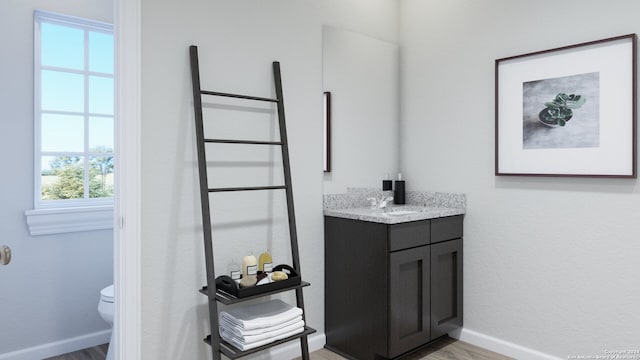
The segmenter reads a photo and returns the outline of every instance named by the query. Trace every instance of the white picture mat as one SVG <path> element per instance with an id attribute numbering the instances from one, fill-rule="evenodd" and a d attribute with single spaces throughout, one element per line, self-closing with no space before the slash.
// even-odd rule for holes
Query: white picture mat
<path id="1" fill-rule="evenodd" d="M 602 175 L 633 175 L 633 135 L 632 131 L 633 105 L 633 43 L 631 37 L 618 40 L 502 61 L 498 65 L 498 173 L 531 174 Z M 577 148 L 523 149 L 523 82 L 554 78 L 599 71 L 600 77 L 600 146 L 596 148 Z"/>

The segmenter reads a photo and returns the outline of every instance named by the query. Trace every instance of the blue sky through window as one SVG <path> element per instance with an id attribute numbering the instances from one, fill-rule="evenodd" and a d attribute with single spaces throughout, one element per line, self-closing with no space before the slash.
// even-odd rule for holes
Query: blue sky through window
<path id="1" fill-rule="evenodd" d="M 42 151 L 47 152 L 84 152 L 84 117 L 75 115 L 46 114 L 42 114 L 41 119 L 42 145 Z"/>
<path id="2" fill-rule="evenodd" d="M 85 30 L 61 25 L 42 22 L 41 27 L 41 95 L 41 138 L 42 152 L 84 152 L 85 130 L 87 131 L 88 148 L 113 151 L 114 122 L 113 118 L 114 112 L 114 46 L 112 34 L 89 30 L 85 39 Z M 84 117 L 85 109 L 89 115 L 87 123 Z M 85 71 L 89 72 L 88 81 L 85 83 Z M 85 58 L 88 62 L 85 69 Z M 85 40 L 87 54 L 85 55 Z"/>
<path id="3" fill-rule="evenodd" d="M 42 65 L 47 66 L 61 67 L 80 70 L 84 69 L 84 30 L 60 25 L 42 22 L 41 27 L 41 47 Z"/>
<path id="4" fill-rule="evenodd" d="M 99 148 L 114 149 L 114 129 L 113 118 L 105 117 L 91 117 L 89 120 L 89 147 L 92 152 L 98 152 L 97 149 Z"/>
<path id="5" fill-rule="evenodd" d="M 93 114 L 102 114 L 113 115 L 114 107 L 114 91 L 113 78 L 110 78 L 98 76 L 89 76 L 89 112 Z"/>
<path id="6" fill-rule="evenodd" d="M 113 50 L 114 48 L 113 37 L 111 34 L 107 34 L 96 32 L 89 32 L 89 70 L 95 72 L 110 73 L 114 73 L 114 54 Z"/>

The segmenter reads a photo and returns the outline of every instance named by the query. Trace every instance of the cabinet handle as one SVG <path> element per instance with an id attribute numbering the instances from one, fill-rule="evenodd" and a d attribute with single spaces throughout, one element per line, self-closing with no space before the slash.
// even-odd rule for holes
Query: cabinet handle
<path id="1" fill-rule="evenodd" d="M 3 265 L 7 265 L 10 263 L 11 259 L 11 250 L 8 246 L 4 245 L 3 244 L 0 248 L 0 264 Z"/>

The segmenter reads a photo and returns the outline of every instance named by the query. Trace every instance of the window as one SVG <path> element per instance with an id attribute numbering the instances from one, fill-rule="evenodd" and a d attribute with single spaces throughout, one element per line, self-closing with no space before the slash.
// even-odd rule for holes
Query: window
<path id="1" fill-rule="evenodd" d="M 35 212 L 39 209 L 65 209 L 64 213 L 75 213 L 72 209 L 82 207 L 81 212 L 86 212 L 88 206 L 102 209 L 106 206 L 112 209 L 114 190 L 114 57 L 113 28 L 110 24 L 37 10 L 34 14 L 34 50 L 35 182 Z"/>

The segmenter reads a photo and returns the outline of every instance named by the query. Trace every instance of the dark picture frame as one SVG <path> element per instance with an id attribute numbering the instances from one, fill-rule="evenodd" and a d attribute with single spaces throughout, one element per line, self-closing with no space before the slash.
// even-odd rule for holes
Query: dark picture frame
<path id="1" fill-rule="evenodd" d="M 323 92 L 323 171 L 326 173 L 331 172 L 331 92 Z"/>
<path id="2" fill-rule="evenodd" d="M 581 177 L 637 178 L 636 155 L 637 151 L 636 118 L 636 65 L 637 37 L 635 33 L 615 37 L 503 58 L 495 60 L 495 176 L 558 176 Z"/>

